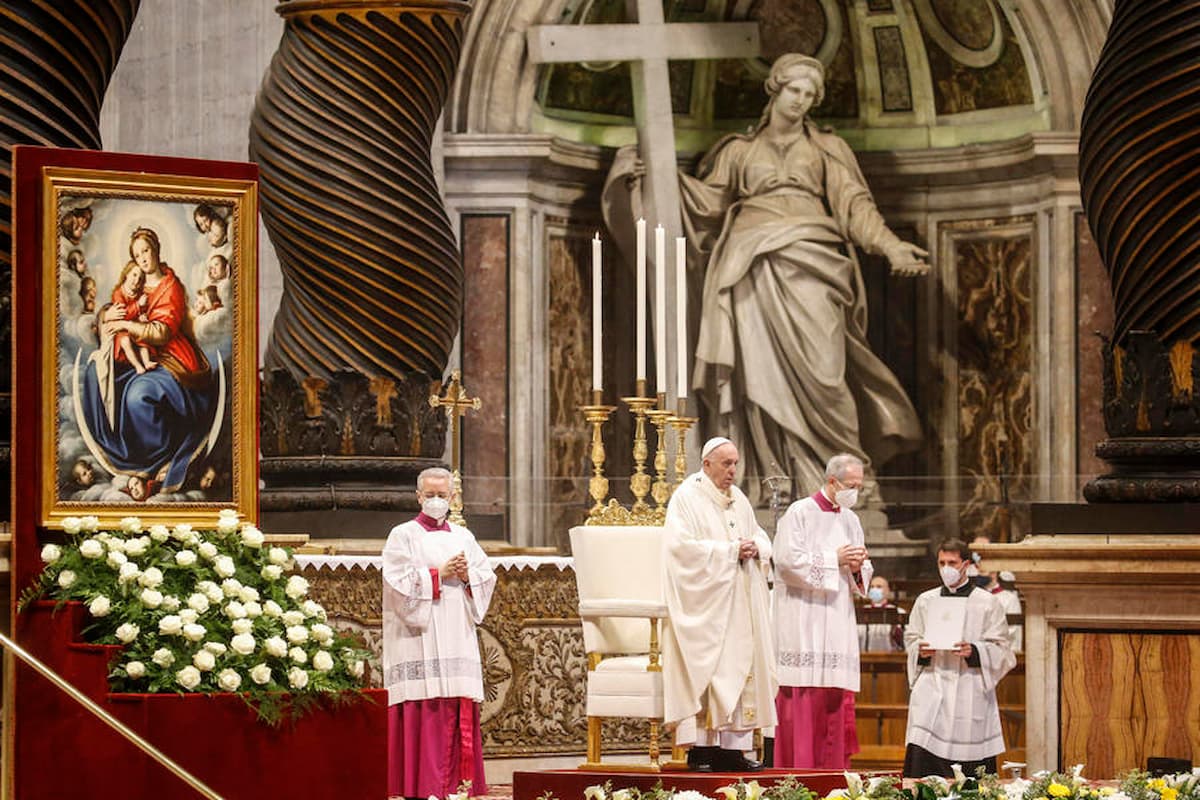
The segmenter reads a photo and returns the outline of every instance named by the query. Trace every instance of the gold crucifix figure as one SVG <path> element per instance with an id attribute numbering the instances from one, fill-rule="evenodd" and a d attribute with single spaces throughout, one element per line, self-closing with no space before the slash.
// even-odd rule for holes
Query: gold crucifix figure
<path id="1" fill-rule="evenodd" d="M 460 380 L 460 372 L 456 370 L 452 372 L 445 396 L 441 397 L 435 392 L 429 396 L 430 407 L 444 407 L 450 422 L 451 452 L 451 482 L 453 498 L 450 505 L 449 522 L 465 526 L 465 519 L 462 514 L 463 504 L 463 495 L 460 468 L 460 438 L 459 434 L 460 418 L 469 410 L 477 410 L 481 408 L 481 399 L 477 397 L 469 397 Z"/>

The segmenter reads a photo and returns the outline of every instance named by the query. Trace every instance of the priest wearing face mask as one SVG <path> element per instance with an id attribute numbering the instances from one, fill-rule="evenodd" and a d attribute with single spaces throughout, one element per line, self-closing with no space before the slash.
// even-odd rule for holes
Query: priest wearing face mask
<path id="1" fill-rule="evenodd" d="M 961 764 L 964 773 L 972 776 L 981 765 L 990 773 L 996 773 L 996 756 L 1005 750 L 995 687 L 1016 663 L 1009 638 L 1004 609 L 995 596 L 977 586 L 969 577 L 970 549 L 961 540 L 951 539 L 939 544 L 937 562 L 943 586 L 922 593 L 913 604 L 905 634 L 910 695 L 903 776 L 918 778 L 930 775 L 953 776 L 953 764 Z M 953 649 L 933 650 L 927 640 L 946 601 L 965 604 L 965 615 L 945 615 L 945 619 L 962 619 L 962 632 Z"/>
<path id="2" fill-rule="evenodd" d="M 758 771 L 762 764 L 744 754 L 753 748 L 753 730 L 775 724 L 774 696 L 776 691 L 767 581 L 771 542 L 757 523 L 751 503 L 734 483 L 739 457 L 737 447 L 726 437 L 714 437 L 702 447 L 703 470 L 686 477 L 671 498 L 667 510 L 663 538 L 665 597 L 669 615 L 663 634 L 664 721 L 676 726 L 675 744 L 692 746 L 687 756 L 690 768 L 701 771 Z"/>
<path id="3" fill-rule="evenodd" d="M 776 701 L 778 723 L 775 734 L 774 755 L 776 767 L 848 769 L 851 755 L 859 750 L 855 724 L 855 694 L 860 688 L 859 648 L 854 598 L 865 596 L 873 574 L 859 519 L 852 510 L 863 482 L 864 462 L 850 454 L 838 454 L 827 461 L 825 483 L 818 492 L 793 504 L 779 521 L 774 544 L 775 573 L 774 612 L 780 689 Z"/>
<path id="4" fill-rule="evenodd" d="M 462 781 L 471 781 L 471 796 L 485 794 L 479 707 L 483 699 L 482 669 L 475 629 L 486 614 L 497 580 L 486 556 L 469 530 L 447 521 L 452 494 L 451 474 L 443 468 L 424 469 L 417 479 L 417 498 L 422 509 L 415 519 L 392 528 L 383 551 L 383 681 L 389 696 L 388 755 L 388 797 L 444 797 L 455 792 Z"/>

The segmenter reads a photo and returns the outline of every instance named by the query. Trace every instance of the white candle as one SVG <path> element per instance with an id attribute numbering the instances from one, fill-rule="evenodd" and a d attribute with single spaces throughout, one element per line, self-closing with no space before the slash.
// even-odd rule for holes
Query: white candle
<path id="1" fill-rule="evenodd" d="M 636 317 L 637 321 L 636 336 L 636 380 L 644 380 L 646 376 L 646 293 L 647 289 L 646 280 L 646 228 L 644 219 L 638 218 L 636 225 L 636 256 L 637 284 Z"/>
<path id="2" fill-rule="evenodd" d="M 665 234 L 664 227 L 660 223 L 655 230 L 656 310 L 656 377 L 655 392 L 667 393 L 665 310 L 666 281 Z"/>
<path id="3" fill-rule="evenodd" d="M 688 385 L 687 372 L 687 320 L 686 311 L 687 297 L 686 274 L 686 237 L 676 237 L 676 267 L 675 284 L 677 315 L 677 329 L 676 333 L 677 343 L 677 397 L 681 400 L 686 398 Z"/>
<path id="4" fill-rule="evenodd" d="M 593 371 L 592 387 L 594 391 L 602 391 L 602 268 L 601 241 L 597 231 L 592 243 L 592 258 L 593 262 L 592 277 L 592 361 Z"/>

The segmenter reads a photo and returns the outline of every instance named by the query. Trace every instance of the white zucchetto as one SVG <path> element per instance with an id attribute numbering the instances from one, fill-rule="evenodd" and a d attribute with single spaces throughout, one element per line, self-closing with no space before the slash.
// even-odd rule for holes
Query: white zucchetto
<path id="1" fill-rule="evenodd" d="M 702 459 L 707 458 L 714 450 L 723 445 L 728 444 L 732 444 L 731 440 L 722 436 L 718 436 L 710 439 L 705 443 L 702 449 L 701 454 Z"/>

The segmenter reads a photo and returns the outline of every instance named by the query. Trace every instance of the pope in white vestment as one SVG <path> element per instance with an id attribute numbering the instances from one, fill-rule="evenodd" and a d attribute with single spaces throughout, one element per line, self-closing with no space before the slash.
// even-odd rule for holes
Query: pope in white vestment
<path id="1" fill-rule="evenodd" d="M 770 541 L 758 525 L 750 501 L 733 483 L 738 457 L 736 447 L 727 439 L 717 438 L 704 445 L 704 470 L 686 477 L 669 501 L 664 536 L 665 592 L 669 615 L 663 634 L 663 675 L 666 723 L 676 725 L 676 744 L 695 744 L 688 760 L 695 769 L 752 770 L 762 766 L 743 756 L 752 746 L 753 729 L 775 725 L 774 699 L 776 688 L 766 571 L 771 554 Z"/>
<path id="2" fill-rule="evenodd" d="M 415 519 L 392 528 L 383 552 L 383 669 L 389 704 L 389 797 L 444 797 L 457 790 L 461 781 L 472 781 L 471 795 L 482 795 L 487 791 L 483 770 L 479 707 L 484 698 L 481 661 L 476 630 L 488 610 L 496 580 L 486 555 L 467 528 L 447 522 L 450 474 L 441 469 L 424 471 L 418 479 L 418 499 L 422 501 L 422 511 Z"/>
<path id="3" fill-rule="evenodd" d="M 996 756 L 1005 750 L 996 693 L 998 683 L 1016 663 L 1009 636 L 1004 608 L 995 596 L 971 582 L 965 572 L 970 560 L 965 543 L 950 539 L 938 548 L 939 569 L 944 585 L 920 594 L 912 607 L 905 634 L 910 692 L 904 777 L 923 777 L 933 774 L 952 776 L 951 764 L 960 764 L 964 773 L 971 776 L 980 765 L 991 773 L 996 773 Z M 942 599 L 966 604 L 961 640 L 956 650 L 930 650 L 925 644 L 937 622 L 930 613 Z"/>

